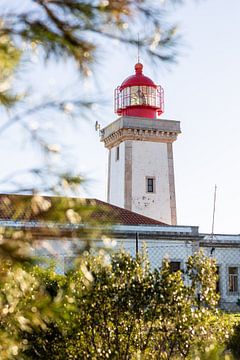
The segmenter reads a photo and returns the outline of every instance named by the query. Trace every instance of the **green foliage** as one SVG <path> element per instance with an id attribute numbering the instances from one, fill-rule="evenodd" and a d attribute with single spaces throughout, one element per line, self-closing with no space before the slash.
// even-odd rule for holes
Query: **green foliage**
<path id="1" fill-rule="evenodd" d="M 16 196 L 10 197 L 6 196 L 1 199 L 0 212 L 9 218 L 23 222 L 38 221 L 38 229 L 26 226 L 20 229 L 6 227 L 0 228 L 0 258 L 1 262 L 0 273 L 0 358 L 4 360 L 17 357 L 27 346 L 29 334 L 34 331 L 33 335 L 39 332 L 45 336 L 49 326 L 56 327 L 55 322 L 62 311 L 63 302 L 61 295 L 67 278 L 59 276 L 53 271 L 53 267 L 46 268 L 49 264 L 44 264 L 44 268 L 33 267 L 35 260 L 31 257 L 32 251 L 31 247 L 39 236 L 60 238 L 66 235 L 69 239 L 84 237 L 85 241 L 82 247 L 82 251 L 90 246 L 89 242 L 93 235 L 101 238 L 101 230 L 92 230 L 88 224 L 95 225 L 96 221 L 91 221 L 91 214 L 96 208 L 79 199 L 73 199 L 45 198 L 38 195 L 22 197 Z M 86 229 L 82 226 L 82 220 L 86 220 L 85 225 Z M 19 333 L 24 334 L 20 339 Z"/>
<path id="2" fill-rule="evenodd" d="M 151 271 L 146 255 L 141 255 L 134 259 L 128 254 L 122 252 L 110 256 L 102 250 L 96 256 L 87 252 L 79 257 L 76 267 L 63 276 L 56 275 L 52 270 L 34 270 L 38 280 L 43 282 L 54 303 L 58 305 L 59 313 L 50 321 L 45 329 L 41 327 L 27 331 L 22 331 L 21 336 L 27 344 L 22 354 L 32 359 L 69 359 L 73 358 L 84 359 L 160 359 L 197 358 L 198 354 L 203 354 L 217 342 L 223 345 L 227 331 L 225 324 L 221 324 L 221 315 L 214 311 L 216 300 L 214 296 L 212 300 L 206 295 L 200 303 L 197 294 L 200 286 L 206 293 L 206 283 L 210 286 L 209 292 L 215 287 L 215 279 L 211 282 L 206 277 L 211 262 L 200 253 L 190 258 L 188 268 L 190 274 L 194 273 L 194 279 L 199 271 L 199 282 L 190 281 L 188 285 L 181 272 L 171 273 L 168 262 L 164 262 L 161 270 Z"/>
<path id="3" fill-rule="evenodd" d="M 216 344 L 213 343 L 208 346 L 205 347 L 201 352 L 197 351 L 193 357 L 194 360 L 234 360 L 234 359 L 231 353 L 224 348 L 226 347 L 220 346 L 220 347 Z"/>
<path id="4" fill-rule="evenodd" d="M 234 325 L 233 332 L 230 337 L 227 343 L 227 348 L 231 350 L 236 359 L 239 359 L 240 357 L 240 345 L 239 347 L 240 339 L 240 325 L 239 320 L 238 318 L 238 323 Z"/>
<path id="5" fill-rule="evenodd" d="M 215 307 L 219 300 L 219 296 L 216 292 L 217 275 L 216 270 L 216 260 L 211 258 L 204 256 L 202 251 L 194 256 L 189 257 L 187 264 L 187 274 L 191 280 L 192 284 L 192 288 L 196 291 L 196 294 L 198 298 L 198 305 L 205 305 L 209 307 Z"/>
<path id="6" fill-rule="evenodd" d="M 35 1 L 29 1 L 29 7 L 32 11 L 25 11 L 24 8 L 16 14 L 7 13 L 2 16 L 4 21 L 0 33 L 15 38 L 16 36 L 28 43 L 34 48 L 40 46 L 44 51 L 47 58 L 53 55 L 58 58 L 71 57 L 78 63 L 83 74 L 88 75 L 89 71 L 89 66 L 94 61 L 96 50 L 100 45 L 99 38 L 105 38 L 109 41 L 116 39 L 124 43 L 135 45 L 137 44 L 137 38 L 133 31 L 135 27 L 141 28 L 143 20 L 148 20 L 148 27 L 145 27 L 145 34 L 140 37 L 139 45 L 152 55 L 161 60 L 165 60 L 169 61 L 173 59 L 176 53 L 170 49 L 176 45 L 176 26 L 167 26 L 163 20 L 165 12 L 165 8 L 159 4 L 155 4 L 147 0 L 134 1 L 124 0 L 119 1 L 113 0 L 106 1 L 98 0 L 94 1 L 66 0 L 51 1 L 45 0 L 37 0 Z"/>
<path id="7" fill-rule="evenodd" d="M 9 259 L 5 261 L 1 258 L 0 277 L 0 307 L 1 311 L 0 316 L 0 358 L 4 360 L 7 359 L 18 358 L 20 352 L 23 351 L 26 345 L 26 340 L 19 337 L 20 332 L 28 332 L 38 328 L 43 330 L 47 330 L 47 323 L 52 316 L 54 311 L 53 303 L 44 286 L 31 272 L 28 267 L 19 264 Z"/>
<path id="8" fill-rule="evenodd" d="M 19 96 L 13 94 L 10 90 L 12 77 L 16 69 L 20 62 L 21 52 L 13 43 L 8 35 L 1 34 L 0 37 L 0 104 L 7 108 L 12 107 L 19 98 Z M 2 25 L 0 25 L 0 34 L 1 32 Z"/>

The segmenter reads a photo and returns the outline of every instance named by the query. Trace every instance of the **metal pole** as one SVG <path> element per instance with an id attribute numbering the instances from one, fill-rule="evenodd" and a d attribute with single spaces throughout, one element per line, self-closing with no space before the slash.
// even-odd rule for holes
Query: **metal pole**
<path id="1" fill-rule="evenodd" d="M 136 239 L 135 243 L 136 249 L 136 257 L 138 255 L 139 249 L 139 235 L 136 231 Z"/>
<path id="2" fill-rule="evenodd" d="M 140 50 L 139 37 L 139 32 L 138 35 L 138 43 L 137 41 L 138 48 L 138 52 L 137 61 L 139 64 L 140 60 Z"/>
<path id="3" fill-rule="evenodd" d="M 212 231 L 211 235 L 213 236 L 214 232 L 214 228 L 215 214 L 216 199 L 216 195 L 217 187 L 215 184 L 214 199 L 213 213 L 212 224 Z"/>

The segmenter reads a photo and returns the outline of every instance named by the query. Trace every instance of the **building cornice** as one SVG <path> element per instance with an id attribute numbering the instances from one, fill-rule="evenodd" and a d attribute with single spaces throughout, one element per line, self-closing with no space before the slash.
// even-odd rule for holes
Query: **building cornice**
<path id="1" fill-rule="evenodd" d="M 104 143 L 106 148 L 111 148 L 126 140 L 136 140 L 156 142 L 161 142 L 170 143 L 174 142 L 177 138 L 178 134 L 181 133 L 179 121 L 158 119 L 151 119 L 136 117 L 129 117 L 125 116 L 119 118 L 108 126 L 101 130 L 101 139 Z"/>

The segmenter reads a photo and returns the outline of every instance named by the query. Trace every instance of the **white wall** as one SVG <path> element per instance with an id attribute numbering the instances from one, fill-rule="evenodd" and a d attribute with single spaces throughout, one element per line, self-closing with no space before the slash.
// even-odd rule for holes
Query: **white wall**
<path id="1" fill-rule="evenodd" d="M 177 261 L 181 262 L 181 267 L 184 271 L 186 262 L 189 256 L 193 255 L 196 250 L 196 248 L 193 243 L 188 243 L 185 241 L 178 240 L 174 241 L 150 239 L 140 238 L 138 244 L 139 253 L 144 247 L 146 249 L 151 266 L 151 269 L 160 268 L 164 259 L 169 259 L 169 261 Z M 136 256 L 136 241 L 133 239 L 118 239 L 117 242 L 116 250 L 124 249 L 128 251 L 132 256 Z"/>
<path id="2" fill-rule="evenodd" d="M 235 304 L 240 297 L 240 249 L 233 244 L 232 248 L 220 247 L 203 247 L 204 252 L 207 256 L 215 258 L 219 267 L 220 275 L 220 283 L 221 305 L 224 309 L 235 311 L 239 311 L 239 307 Z M 161 267 L 163 259 L 167 258 L 171 261 L 180 261 L 182 270 L 186 270 L 186 262 L 190 256 L 199 248 L 195 242 L 180 240 L 169 240 L 157 239 L 144 239 L 144 234 L 140 234 L 138 246 L 139 252 L 143 247 L 146 248 L 152 269 Z M 56 271 L 63 274 L 73 262 L 76 255 L 76 250 L 75 245 L 77 244 L 79 248 L 85 243 L 77 239 L 68 240 L 62 239 L 48 239 L 40 240 L 34 242 L 33 250 L 33 254 L 43 259 L 43 266 L 47 266 L 48 262 L 44 263 L 44 259 L 53 259 L 56 263 Z M 136 242 L 134 238 L 117 238 L 116 243 L 115 252 L 124 249 L 129 252 L 132 256 L 136 256 Z M 230 294 L 228 291 L 228 267 L 238 267 L 238 284 L 239 290 L 237 294 Z M 103 246 L 101 241 L 95 240 L 95 246 Z M 185 276 L 185 281 L 189 280 Z"/>
<path id="3" fill-rule="evenodd" d="M 205 248 L 204 251 L 206 255 L 213 257 L 216 261 L 219 268 L 219 281 L 220 285 L 221 303 L 228 303 L 227 309 L 233 310 L 237 309 L 239 312 L 239 308 L 236 308 L 236 303 L 240 296 L 240 249 L 235 247 L 234 248 L 234 243 L 232 248 L 218 247 L 214 248 L 214 247 Z M 228 291 L 229 286 L 228 271 L 228 267 L 238 267 L 238 293 L 233 294 Z M 212 253 L 211 252 L 212 248 L 213 249 Z M 229 305 L 232 304 L 232 306 Z"/>
<path id="4" fill-rule="evenodd" d="M 168 157 L 167 150 L 167 144 L 165 143 L 150 142 L 144 141 L 132 141 L 132 210 L 146 216 L 171 224 L 170 192 L 169 185 Z M 156 193 L 146 193 L 146 176 L 155 177 L 156 181 Z"/>
<path id="5" fill-rule="evenodd" d="M 234 243 L 232 248 L 220 247 L 212 248 L 214 247 L 203 247 L 204 254 L 215 259 L 219 268 L 219 284 L 220 282 L 221 307 L 231 311 L 239 311 L 240 309 L 237 305 L 237 302 L 240 297 L 240 247 L 234 247 Z M 187 259 L 199 249 L 194 242 L 189 242 L 178 240 L 171 240 L 154 239 L 154 240 L 142 238 L 141 233 L 138 246 L 140 252 L 143 246 L 146 248 L 152 269 L 161 267 L 162 262 L 164 258 L 168 258 L 171 261 L 181 261 L 181 269 L 185 270 Z M 238 292 L 234 294 L 229 293 L 228 288 L 229 284 L 228 273 L 228 267 L 238 267 Z M 118 239 L 116 250 L 123 248 L 129 252 L 134 257 L 136 253 L 136 243 L 134 239 Z M 184 281 L 188 281 L 187 276 Z"/>
<path id="6" fill-rule="evenodd" d="M 120 144 L 119 145 L 119 160 L 116 161 L 116 147 L 113 147 L 113 148 L 109 150 L 111 152 L 110 157 L 110 165 L 109 169 L 110 173 L 109 175 L 110 180 L 109 199 L 109 203 L 120 207 L 124 207 L 124 190 L 125 168 L 125 144 L 124 142 Z"/>

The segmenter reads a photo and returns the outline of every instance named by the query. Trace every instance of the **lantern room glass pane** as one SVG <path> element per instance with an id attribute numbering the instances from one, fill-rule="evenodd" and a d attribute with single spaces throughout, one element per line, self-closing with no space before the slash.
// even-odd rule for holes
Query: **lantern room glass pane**
<path id="1" fill-rule="evenodd" d="M 161 91 L 161 90 L 162 89 L 158 88 L 154 91 L 156 91 L 155 101 L 156 107 L 160 108 L 161 106 L 161 94 L 162 96 Z"/>
<path id="2" fill-rule="evenodd" d="M 125 108 L 129 106 L 140 105 L 147 105 L 156 107 L 158 102 L 160 105 L 160 101 L 161 100 L 157 99 L 157 89 L 153 88 L 154 87 L 142 86 L 132 86 L 130 87 L 124 88 L 120 93 L 120 99 L 121 108 Z"/>
<path id="3" fill-rule="evenodd" d="M 133 105 L 143 105 L 147 104 L 147 95 L 144 91 L 142 86 L 133 86 L 129 89 L 131 89 L 130 100 L 130 104 Z"/>

